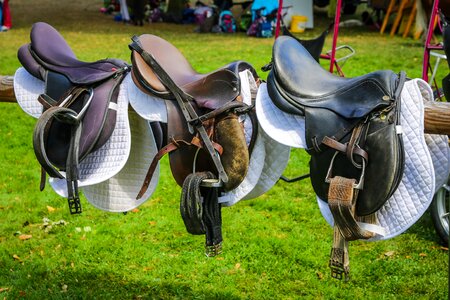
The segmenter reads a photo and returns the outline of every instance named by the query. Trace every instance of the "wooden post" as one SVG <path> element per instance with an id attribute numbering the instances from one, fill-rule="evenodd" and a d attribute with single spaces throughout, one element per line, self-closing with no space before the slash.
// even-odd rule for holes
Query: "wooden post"
<path id="1" fill-rule="evenodd" d="M 425 114 L 424 118 L 425 126 L 425 133 L 434 134 L 439 134 L 450 135 L 450 102 L 429 102 L 425 104 Z M 13 76 L 0 76 L 0 102 L 16 102 L 14 93 L 13 80 Z"/>
<path id="2" fill-rule="evenodd" d="M 1 76 L 0 74 L 0 102 L 16 102 L 16 101 L 14 93 L 13 80 L 13 76 Z"/>
<path id="3" fill-rule="evenodd" d="M 425 104 L 425 113 L 424 117 L 425 129 L 425 133 L 434 134 L 441 134 L 450 135 L 450 102 L 430 102 Z"/>

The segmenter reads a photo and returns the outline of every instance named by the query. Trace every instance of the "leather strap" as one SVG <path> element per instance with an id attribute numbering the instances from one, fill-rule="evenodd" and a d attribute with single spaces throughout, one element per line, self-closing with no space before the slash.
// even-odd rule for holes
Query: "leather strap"
<path id="1" fill-rule="evenodd" d="M 349 152 L 349 148 L 347 143 L 343 144 L 336 140 L 329 137 L 325 136 L 323 140 L 322 139 L 322 144 L 324 144 L 331 148 L 343 153 L 347 153 Z M 368 154 L 366 151 L 359 147 L 354 146 L 352 150 L 351 149 L 352 157 L 354 154 L 358 155 L 363 158 L 368 162 L 369 161 Z"/>
<path id="2" fill-rule="evenodd" d="M 331 252 L 330 265 L 332 277 L 339 279 L 348 279 L 349 269 L 348 246 L 348 241 L 360 239 L 368 239 L 374 236 L 374 233 L 363 229 L 359 226 L 354 213 L 358 191 L 355 187 L 357 183 L 355 179 L 351 179 L 339 176 L 331 177 L 328 198 L 328 204 L 333 215 L 334 221 L 334 238 L 333 247 Z M 376 215 L 372 215 L 370 218 L 374 218 Z M 370 221 L 376 221 L 374 219 Z"/>
<path id="3" fill-rule="evenodd" d="M 200 142 L 197 137 L 194 137 L 191 142 L 187 142 L 183 140 L 174 140 L 170 143 L 160 149 L 153 159 L 150 165 L 140 190 L 137 196 L 136 195 L 136 200 L 141 199 L 147 190 L 159 161 L 165 155 L 180 148 L 180 147 L 193 145 L 199 148 L 204 148 Z M 214 149 L 221 155 L 223 151 L 222 146 L 214 142 L 212 142 Z"/>
<path id="4" fill-rule="evenodd" d="M 36 157 L 42 168 L 51 177 L 63 179 L 64 177 L 53 165 L 48 158 L 47 153 L 45 148 L 46 144 L 46 139 L 50 125 L 55 119 L 59 122 L 70 125 L 70 141 L 68 155 L 66 159 L 65 172 L 65 178 L 67 182 L 68 199 L 69 209 L 72 214 L 78 214 L 82 212 L 78 189 L 79 147 L 82 129 L 82 122 L 83 112 L 78 113 L 68 107 L 88 90 L 84 88 L 77 88 L 72 90 L 69 96 L 59 102 L 44 94 L 39 97 L 39 101 L 46 107 L 51 106 L 45 110 L 39 118 L 34 130 L 33 139 L 33 145 Z M 41 171 L 41 180 L 40 189 L 43 190 L 46 178 L 45 173 Z M 60 106 L 52 106 L 56 104 Z M 84 104 L 89 106 L 89 103 Z"/>
<path id="5" fill-rule="evenodd" d="M 49 160 L 45 148 L 45 142 L 46 130 L 53 119 L 56 118 L 60 121 L 65 119 L 58 118 L 64 114 L 77 115 L 77 113 L 71 109 L 63 107 L 51 107 L 42 114 L 35 127 L 33 137 L 33 145 L 36 157 L 38 161 L 47 174 L 51 177 L 63 179 L 64 177 L 52 164 Z M 72 215 L 81 213 L 81 205 L 78 192 L 78 186 L 77 182 L 78 178 L 78 154 L 79 144 L 82 126 L 80 122 L 71 124 L 71 136 L 68 156 L 66 162 L 66 178 L 67 184 L 69 209 Z M 41 176 L 41 180 L 45 181 L 45 176 Z M 41 188 L 45 185 L 41 182 Z"/>
<path id="6" fill-rule="evenodd" d="M 180 200 L 180 211 L 183 221 L 188 232 L 195 235 L 206 234 L 205 252 L 207 256 L 214 256 L 222 253 L 222 232 L 221 228 L 222 224 L 221 210 L 221 206 L 218 200 L 218 187 L 201 187 L 202 183 L 205 179 L 215 179 L 214 173 L 208 172 L 200 172 L 188 175 L 183 183 L 182 192 Z"/>

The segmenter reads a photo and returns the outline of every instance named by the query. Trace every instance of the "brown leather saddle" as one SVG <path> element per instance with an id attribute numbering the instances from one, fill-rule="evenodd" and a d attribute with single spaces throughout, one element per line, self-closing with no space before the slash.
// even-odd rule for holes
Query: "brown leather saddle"
<path id="1" fill-rule="evenodd" d="M 395 191 L 403 175 L 404 155 L 399 114 L 400 110 L 399 96 L 405 80 L 404 73 L 397 75 L 390 71 L 378 71 L 354 78 L 345 78 L 334 75 L 324 70 L 299 42 L 290 37 L 282 36 L 277 39 L 273 47 L 272 69 L 268 77 L 267 84 L 268 92 L 274 104 L 283 111 L 304 117 L 307 151 L 311 155 L 310 166 L 311 181 L 315 192 L 322 199 L 328 202 L 335 221 L 335 242 L 330 263 L 333 277 L 341 278 L 348 273 L 348 260 L 345 241 L 373 237 L 372 232 L 362 229 L 357 222 L 375 222 L 374 215 Z"/>
<path id="2" fill-rule="evenodd" d="M 209 257 L 221 253 L 221 214 L 217 196 L 222 192 L 233 190 L 243 181 L 248 170 L 252 144 L 247 145 L 243 127 L 239 121 L 239 115 L 245 114 L 250 116 L 253 126 L 251 142 L 256 139 L 257 122 L 253 107 L 243 103 L 240 94 L 240 82 L 239 71 L 250 70 L 256 79 L 256 71 L 246 62 L 238 61 L 207 74 L 197 73 L 177 48 L 160 37 L 148 34 L 133 37 L 131 45 L 132 79 L 139 89 L 148 94 L 165 100 L 168 116 L 167 125 L 152 124 L 154 132 L 159 132 L 161 148 L 151 164 L 138 198 L 142 196 L 147 188 L 159 159 L 168 152 L 172 174 L 178 185 L 183 186 L 180 204 L 180 209 L 187 231 L 193 234 L 206 234 L 206 252 Z"/>
<path id="3" fill-rule="evenodd" d="M 100 148 L 110 138 L 115 126 L 119 86 L 125 74 L 129 71 L 130 67 L 123 61 L 115 59 L 106 59 L 93 62 L 83 62 L 78 60 L 68 44 L 56 29 L 46 23 L 40 22 L 33 25 L 30 36 L 31 43 L 23 45 L 18 52 L 18 58 L 25 69 L 35 77 L 45 82 L 45 93 L 40 95 L 38 100 L 43 106 L 43 112 L 34 129 L 33 142 L 34 150 L 37 158 L 42 167 L 41 191 L 44 187 L 46 174 L 55 178 L 66 179 L 67 184 L 69 208 L 71 213 L 81 213 L 81 207 L 78 191 L 78 165 L 88 154 Z"/>
<path id="4" fill-rule="evenodd" d="M 233 190 L 244 178 L 248 168 L 249 152 L 242 128 L 238 121 L 238 114 L 247 113 L 252 109 L 239 100 L 240 88 L 239 72 L 248 69 L 256 76 L 254 69 L 247 62 L 235 62 L 208 74 L 201 74 L 195 71 L 178 49 L 168 42 L 161 38 L 150 34 L 145 34 L 138 37 L 133 37 L 130 47 L 132 51 L 131 60 L 133 65 L 132 74 L 133 81 L 142 91 L 151 95 L 165 100 L 168 112 L 168 123 L 164 133 L 165 139 L 164 146 L 157 157 L 169 153 L 172 174 L 179 185 L 182 186 L 185 178 L 193 172 L 211 171 L 223 182 L 224 191 Z M 149 176 L 153 171 L 151 166 Z"/>

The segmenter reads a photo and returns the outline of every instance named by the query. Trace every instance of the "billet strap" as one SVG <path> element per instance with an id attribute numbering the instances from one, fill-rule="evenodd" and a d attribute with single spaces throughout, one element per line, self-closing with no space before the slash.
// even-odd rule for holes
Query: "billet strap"
<path id="1" fill-rule="evenodd" d="M 334 238 L 329 265 L 331 269 L 332 277 L 338 279 L 348 279 L 349 270 L 348 241 L 360 239 L 368 239 L 374 236 L 374 233 L 361 228 L 354 215 L 357 196 L 358 196 L 357 183 L 355 179 L 351 179 L 339 176 L 336 176 L 330 179 L 330 185 L 328 195 L 328 204 L 334 219 Z M 365 222 L 374 222 L 375 214 L 365 218 Z M 373 218 L 373 220 L 368 219 Z"/>
<path id="2" fill-rule="evenodd" d="M 201 187 L 204 180 L 216 178 L 212 172 L 201 172 L 188 175 L 183 183 L 182 192 L 180 200 L 180 211 L 183 221 L 188 232 L 195 235 L 206 235 L 205 252 L 206 256 L 214 256 L 222 253 L 222 228 L 221 205 L 218 201 L 218 187 Z"/>
<path id="3" fill-rule="evenodd" d="M 395 89 L 394 96 L 394 100 L 399 100 L 403 89 L 403 87 L 407 79 L 406 74 L 404 71 L 401 71 L 398 76 L 398 78 Z"/>
<path id="4" fill-rule="evenodd" d="M 138 36 L 132 36 L 132 42 L 129 46 L 130 50 L 133 50 L 140 54 L 143 59 L 148 65 L 154 69 L 155 73 L 158 77 L 163 85 L 173 94 L 188 124 L 190 133 L 193 134 L 193 127 L 198 131 L 203 142 L 211 157 L 218 172 L 219 178 L 224 182 L 228 182 L 228 177 L 223 167 L 219 156 L 216 152 L 211 142 L 203 125 L 193 107 L 191 103 L 194 99 L 179 88 L 166 72 L 159 64 L 153 56 L 142 48 L 140 44 Z"/>
<path id="5" fill-rule="evenodd" d="M 68 194 L 68 201 L 69 209 L 71 214 L 80 214 L 82 211 L 78 188 L 79 166 L 79 147 L 82 129 L 82 121 L 80 123 L 71 127 L 71 136 L 69 150 L 67 159 L 66 164 L 66 178 Z"/>
<path id="6" fill-rule="evenodd" d="M 191 142 L 187 142 L 183 140 L 171 140 L 173 141 L 160 149 L 153 159 L 150 165 L 140 190 L 137 196 L 136 195 L 136 200 L 141 199 L 145 193 L 147 191 L 156 168 L 158 163 L 163 156 L 184 146 L 195 146 L 199 148 L 203 148 L 202 144 L 198 138 L 194 137 Z M 223 151 L 222 146 L 214 142 L 212 142 L 214 149 L 221 155 Z"/>
<path id="7" fill-rule="evenodd" d="M 343 144 L 336 140 L 327 136 L 325 136 L 322 141 L 322 145 L 323 144 L 340 152 L 348 154 L 350 149 L 349 148 L 347 143 Z M 366 160 L 367 163 L 368 161 L 368 153 L 360 147 L 354 146 L 350 151 L 353 155 L 350 156 L 356 155 L 355 154 L 360 156 Z"/>

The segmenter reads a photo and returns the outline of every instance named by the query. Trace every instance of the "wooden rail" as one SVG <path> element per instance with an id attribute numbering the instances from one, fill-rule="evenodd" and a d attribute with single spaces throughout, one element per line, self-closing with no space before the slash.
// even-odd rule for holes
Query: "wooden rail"
<path id="1" fill-rule="evenodd" d="M 14 93 L 13 80 L 13 76 L 1 76 L 0 74 L 0 102 L 16 102 L 16 101 Z"/>
<path id="2" fill-rule="evenodd" d="M 425 103 L 425 114 L 424 118 L 425 126 L 425 133 L 436 134 L 441 134 L 450 135 L 450 102 L 434 102 L 430 103 Z M 13 85 L 13 76 L 0 76 L 0 102 L 16 102 Z"/>

